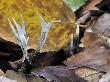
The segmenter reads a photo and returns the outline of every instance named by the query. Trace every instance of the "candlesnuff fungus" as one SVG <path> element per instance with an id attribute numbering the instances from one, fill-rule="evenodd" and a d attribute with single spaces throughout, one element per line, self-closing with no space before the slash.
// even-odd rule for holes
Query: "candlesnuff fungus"
<path id="1" fill-rule="evenodd" d="M 28 55 L 27 49 L 28 51 L 28 47 L 27 43 L 28 39 L 26 35 L 25 27 L 23 18 L 21 16 L 22 20 L 22 25 L 21 26 L 16 22 L 14 18 L 12 18 L 15 25 L 15 27 L 11 22 L 9 18 L 8 20 L 10 27 L 12 30 L 14 34 L 17 39 L 18 42 L 21 47 L 23 53 L 23 57 L 24 58 L 20 59 L 20 61 L 25 62 L 21 64 L 23 65 L 20 65 L 20 69 L 18 65 L 18 72 L 19 70 L 24 71 L 29 70 L 27 68 L 29 64 L 30 67 L 32 63 L 32 66 L 34 62 L 33 62 L 35 58 L 35 63 L 37 59 L 38 58 L 36 58 L 38 54 L 37 55 L 37 51 L 39 54 L 41 49 L 45 43 L 48 33 L 52 25 L 52 23 L 56 22 L 60 22 L 60 20 L 56 21 L 51 21 L 53 22 L 46 23 L 41 16 L 39 16 L 42 28 L 41 32 L 41 36 L 39 41 L 37 45 L 38 45 L 37 49 L 36 50 L 34 54 L 33 52 L 33 57 L 32 58 L 28 58 L 27 54 Z M 26 62 L 23 61 L 26 59 L 28 59 L 29 61 L 26 60 Z M 29 72 L 30 74 L 30 71 Z"/>
<path id="2" fill-rule="evenodd" d="M 10 27 L 12 30 L 18 42 L 21 47 L 23 54 L 23 56 L 21 60 L 22 60 L 23 63 L 25 59 L 28 59 L 28 55 L 27 57 L 28 52 L 27 51 L 28 47 L 27 43 L 28 39 L 26 35 L 25 27 L 23 18 L 22 17 L 21 15 L 22 23 L 21 27 L 17 22 L 16 22 L 14 18 L 12 18 L 13 22 L 15 25 L 12 24 L 9 18 L 8 20 Z"/>
<path id="3" fill-rule="evenodd" d="M 22 21 L 22 25 L 21 26 L 16 22 L 14 18 L 12 18 L 15 25 L 15 28 L 14 26 L 11 22 L 9 18 L 8 20 L 10 27 L 12 30 L 15 36 L 16 37 L 19 44 L 20 45 L 23 52 L 23 57 L 22 59 L 23 63 L 26 57 L 28 60 L 28 55 L 27 57 L 28 52 L 27 51 L 28 47 L 27 43 L 28 39 L 26 35 L 25 27 L 23 18 L 22 17 L 21 15 Z M 42 17 L 43 16 L 39 16 L 39 17 L 41 24 L 42 28 L 40 40 L 39 39 L 37 50 L 36 48 L 36 52 L 40 52 L 41 49 L 45 43 L 48 33 L 51 27 L 54 22 L 60 22 L 61 20 L 49 22 L 50 23 L 46 23 Z"/>
<path id="4" fill-rule="evenodd" d="M 42 17 L 43 16 L 39 16 L 39 17 L 41 24 L 42 27 L 40 41 L 39 39 L 37 50 L 36 48 L 36 52 L 40 52 L 40 51 L 45 43 L 46 39 L 48 35 L 48 33 L 50 29 L 51 28 L 53 23 L 56 22 L 60 22 L 61 20 L 49 22 L 50 23 L 46 23 Z"/>
<path id="5" fill-rule="evenodd" d="M 71 42 L 70 42 L 70 52 L 72 54 L 74 53 L 74 50 L 79 44 L 78 44 L 78 41 L 79 39 L 78 38 L 79 37 L 79 30 L 80 30 L 79 25 L 77 24 L 76 32 L 75 32 L 75 35 L 71 34 Z M 73 39 L 74 38 L 74 39 Z M 78 39 L 78 40 L 77 39 Z"/>

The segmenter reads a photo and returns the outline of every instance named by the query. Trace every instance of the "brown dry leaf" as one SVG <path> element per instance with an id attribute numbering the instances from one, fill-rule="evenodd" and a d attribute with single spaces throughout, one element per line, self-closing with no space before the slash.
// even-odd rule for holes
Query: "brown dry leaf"
<path id="1" fill-rule="evenodd" d="M 74 74 L 75 73 L 71 70 L 69 70 L 64 66 L 49 66 L 51 67 L 46 67 L 39 70 L 35 70 L 34 73 L 35 76 L 41 76 L 45 78 L 50 82 L 50 81 L 61 82 L 87 82 L 87 81 L 81 78 Z"/>
<path id="2" fill-rule="evenodd" d="M 85 5 L 82 11 L 82 15 L 83 14 L 91 10 L 97 10 L 99 9 L 95 6 L 98 4 L 103 0 L 91 0 L 86 4 L 88 5 Z"/>
<path id="3" fill-rule="evenodd" d="M 51 29 L 50 29 L 48 37 L 45 45 L 42 51 L 51 51 L 58 50 L 64 47 L 70 40 L 70 35 L 74 30 L 75 29 L 74 26 L 75 16 L 73 12 L 64 4 L 62 0 L 29 0 L 7 0 L 4 0 L 0 1 L 0 37 L 1 37 L 9 41 L 16 42 L 16 39 L 15 39 L 11 29 L 10 28 L 7 19 L 11 17 L 13 17 L 19 22 L 17 23 L 21 23 L 20 15 L 24 15 L 23 16 L 25 22 L 27 33 L 29 37 L 29 48 L 34 48 L 35 50 L 38 40 L 40 39 L 41 27 L 39 19 L 39 15 L 40 15 L 44 18 L 46 22 L 50 22 L 54 20 L 61 20 L 61 22 L 59 23 L 55 23 Z"/>
<path id="4" fill-rule="evenodd" d="M 110 57 L 108 57 L 107 62 L 107 73 L 101 77 L 102 78 L 98 81 L 100 82 L 110 82 Z"/>
<path id="5" fill-rule="evenodd" d="M 47 81 L 46 80 L 39 77 L 36 77 L 28 75 L 25 76 L 24 74 L 14 72 L 13 70 L 7 70 L 7 72 L 5 74 L 7 78 L 15 80 L 18 82 L 49 82 Z"/>
<path id="6" fill-rule="evenodd" d="M 109 31 L 110 33 L 110 22 L 109 24 L 110 20 L 110 14 L 106 13 L 105 12 L 102 16 L 101 15 L 97 21 L 96 19 L 96 22 L 94 24 L 92 30 L 93 28 L 93 31 L 103 35 L 104 37 L 109 38 L 104 40 L 103 38 L 103 42 L 106 46 L 110 47 L 109 45 L 110 45 L 109 39 L 110 35 Z M 107 59 L 107 73 L 98 81 L 101 82 L 106 82 L 110 81 L 110 56 L 108 56 Z M 104 54 L 105 54 L 105 53 L 104 52 Z"/>
<path id="7" fill-rule="evenodd" d="M 86 46 L 85 51 L 75 55 L 76 56 L 73 56 L 67 59 L 67 61 L 64 61 L 64 64 L 68 66 L 69 69 L 74 69 L 76 68 L 85 66 L 88 67 L 95 69 L 99 71 L 103 71 L 106 72 L 107 70 L 107 60 L 109 56 L 110 52 L 110 50 L 104 46 L 102 41 L 101 41 L 99 36 L 95 33 L 91 32 L 86 32 L 84 36 L 83 41 L 84 45 Z"/>
<path id="8" fill-rule="evenodd" d="M 92 27 L 92 30 L 97 33 L 99 34 L 103 34 L 103 36 L 110 37 L 110 14 L 106 13 L 105 13 L 99 17 L 95 22 Z"/>
<path id="9" fill-rule="evenodd" d="M 81 77 L 82 78 L 83 78 L 89 82 L 99 82 L 100 77 L 104 74 L 90 68 L 84 67 L 80 67 L 82 68 L 79 68 L 75 70 L 75 74 Z"/>
<path id="10" fill-rule="evenodd" d="M 110 14 L 109 13 L 105 13 L 99 17 L 92 26 L 89 26 L 92 27 L 92 29 L 95 32 L 99 34 L 100 34 L 105 37 L 108 38 L 106 39 L 106 43 L 107 43 L 107 41 L 108 41 L 108 45 L 110 44 L 108 40 L 109 40 L 110 34 L 109 32 L 110 32 Z M 109 64 L 110 63 L 110 58 L 108 57 L 107 63 Z M 110 71 L 110 65 L 108 65 L 108 67 Z M 103 42 L 103 43 L 105 43 Z M 108 39 L 108 40 L 107 39 Z"/>

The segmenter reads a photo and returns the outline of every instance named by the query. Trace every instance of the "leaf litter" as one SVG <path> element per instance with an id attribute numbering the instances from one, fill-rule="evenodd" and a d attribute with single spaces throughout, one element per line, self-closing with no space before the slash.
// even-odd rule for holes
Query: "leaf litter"
<path id="1" fill-rule="evenodd" d="M 87 24 L 89 25 L 87 30 L 85 31 L 84 36 L 81 41 L 84 46 L 84 50 L 81 52 L 77 54 L 72 55 L 68 55 L 71 53 L 69 52 L 68 54 L 62 49 L 66 57 L 62 60 L 60 61 L 59 65 L 63 65 L 63 66 L 58 66 L 58 64 L 57 62 L 57 66 L 50 66 L 53 64 L 50 64 L 51 61 L 47 62 L 43 67 L 42 65 L 38 71 L 37 69 L 31 72 L 34 76 L 38 76 L 46 78 L 48 81 L 65 82 L 87 82 L 87 81 L 81 78 L 75 74 L 74 73 L 73 71 L 78 68 L 81 67 L 88 67 L 96 70 L 102 72 L 107 72 L 107 74 L 100 79 L 99 82 L 103 82 L 106 81 L 106 82 L 110 79 L 109 76 L 110 75 L 109 73 L 110 69 L 109 64 L 109 52 L 110 54 L 109 47 L 110 42 L 109 37 L 109 21 L 110 21 L 109 17 L 109 13 L 105 13 L 106 10 L 103 9 L 107 3 L 104 3 L 102 0 L 101 3 L 102 3 L 100 7 L 99 3 L 101 2 L 96 1 L 96 3 L 90 3 L 94 6 L 94 8 L 90 9 L 88 5 L 87 9 L 83 11 L 90 10 L 91 10 L 87 16 L 84 17 L 80 19 L 77 23 L 81 27 L 83 27 L 84 26 L 79 24 Z M 56 53 L 54 55 L 58 54 L 59 51 L 52 52 L 51 54 L 50 52 L 46 52 L 40 53 L 40 55 L 43 54 L 42 56 L 43 57 L 43 55 L 47 55 L 46 53 L 48 53 L 48 55 L 52 54 L 52 53 Z M 58 57 L 51 55 L 53 56 L 47 56 L 48 59 L 48 57 L 53 58 L 52 61 L 58 61 L 57 59 Z M 95 10 L 96 12 L 94 12 L 94 11 L 95 8 L 97 4 L 99 5 L 97 6 L 100 9 L 98 10 Z M 45 41 L 41 44 L 40 45 L 41 49 L 45 42 Z M 11 54 L 4 53 L 4 55 L 8 56 Z M 23 32 L 24 34 L 25 36 L 26 34 L 23 28 L 22 34 Z M 20 49 L 20 45 L 18 51 L 20 50 L 21 54 L 23 52 Z M 46 60 L 45 56 L 43 62 L 47 61 Z M 73 42 L 71 40 L 71 47 Z M 19 56 L 22 57 L 23 54 Z M 64 66 L 63 63 L 66 65 L 67 66 Z M 27 53 L 29 51 L 27 50 L 26 50 Z M 9 64 L 9 61 L 6 62 Z M 24 23 L 22 26 L 24 27 Z M 5 43 L 9 43 L 11 42 L 7 42 Z M 15 45 L 16 47 L 19 45 Z M 107 8 L 109 8 L 108 5 Z M 100 12 L 98 13 L 97 12 L 97 11 Z M 86 19 L 90 18 L 89 19 L 89 20 Z M 17 51 L 14 52 L 17 53 Z M 12 53 L 10 52 L 9 52 L 7 53 Z M 70 58 L 66 59 L 68 57 Z M 56 60 L 53 59 L 56 58 Z M 35 64 L 36 66 L 38 65 L 36 64 Z M 100 11 L 101 9 L 101 14 Z M 46 32 L 48 33 L 47 30 Z M 30 51 L 31 51 L 31 49 L 29 50 Z M 62 63 L 63 60 L 64 62 Z M 30 52 L 28 53 L 30 54 Z M 68 56 L 72 56 L 70 57 Z M 47 35 L 46 36 L 47 38 Z M 32 50 L 33 52 L 33 49 Z"/>

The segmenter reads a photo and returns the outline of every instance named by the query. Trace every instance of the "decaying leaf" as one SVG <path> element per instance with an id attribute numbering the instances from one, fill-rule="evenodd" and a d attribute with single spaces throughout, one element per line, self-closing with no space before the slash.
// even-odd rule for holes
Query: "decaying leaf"
<path id="1" fill-rule="evenodd" d="M 89 82 L 99 82 L 100 77 L 104 74 L 93 69 L 85 67 L 80 67 L 82 68 L 79 68 L 75 70 L 75 74 L 83 78 Z"/>
<path id="2" fill-rule="evenodd" d="M 109 82 L 110 80 L 110 57 L 108 57 L 107 64 L 107 69 L 108 69 L 106 74 L 102 76 L 102 78 L 98 81 L 101 82 Z"/>
<path id="3" fill-rule="evenodd" d="M 99 17 L 93 25 L 92 28 L 93 31 L 99 34 L 102 34 L 103 36 L 110 37 L 110 22 L 109 24 L 110 20 L 110 14 L 106 13 L 105 13 Z"/>
<path id="4" fill-rule="evenodd" d="M 110 62 L 108 61 L 110 61 L 109 57 L 110 59 L 109 53 L 110 55 L 109 49 L 110 51 L 109 46 L 110 48 L 110 40 L 109 36 L 110 38 L 110 32 L 109 34 L 110 29 L 109 24 L 110 19 L 110 15 L 109 13 L 105 13 L 101 15 L 98 19 L 94 21 L 94 23 L 89 26 L 93 28 L 91 28 L 93 33 L 94 32 L 97 34 L 95 35 L 89 34 L 91 36 L 87 36 L 87 34 L 82 41 L 86 48 L 85 51 L 87 51 L 87 49 L 91 49 L 89 50 L 93 52 L 88 52 L 87 54 L 91 54 L 94 53 L 94 56 L 91 57 L 93 58 L 88 59 L 88 61 L 86 60 L 85 58 L 86 62 L 88 62 L 87 64 L 90 64 L 90 60 L 92 64 L 95 62 L 95 66 L 91 68 L 95 68 L 96 69 L 102 71 L 100 70 L 105 71 L 101 68 L 106 68 L 107 75 L 106 73 L 99 81 L 100 82 L 108 82 L 110 79 Z M 97 47 L 100 43 L 100 47 L 95 48 L 96 45 Z M 96 65 L 100 65 L 100 63 L 104 65 L 100 66 L 98 66 Z M 82 52 L 82 55 L 84 55 L 85 53 L 86 52 Z M 78 60 L 77 58 L 81 58 L 81 56 L 75 58 Z M 83 57 L 86 58 L 87 55 L 86 56 L 82 56 L 83 59 Z M 97 37 L 98 36 L 99 39 L 97 39 L 96 35 Z M 99 40 L 101 41 L 101 43 L 98 41 Z M 105 5 L 107 6 L 107 2 Z M 95 45 L 92 47 L 90 46 Z M 102 48 L 103 48 L 103 49 L 99 49 Z M 95 60 L 93 59 L 96 58 Z M 83 63 L 84 64 L 85 66 L 85 63 Z M 103 45 L 104 47 L 102 47 Z M 98 67 L 98 69 L 96 68 Z M 104 49 L 105 48 L 105 51 Z M 103 51 L 105 52 L 102 52 Z M 91 60 L 92 59 L 92 62 Z"/>
<path id="5" fill-rule="evenodd" d="M 110 24 L 109 25 L 110 18 L 110 14 L 106 13 L 103 14 L 103 15 L 98 18 L 98 20 L 95 20 L 97 21 L 93 24 L 93 28 L 92 28 L 94 32 L 100 33 L 99 34 L 99 35 L 103 42 L 103 44 L 109 48 L 110 46 L 110 37 L 109 39 L 110 35 L 110 32 L 109 34 L 110 30 L 110 26 L 109 28 Z M 98 81 L 101 82 L 106 82 L 110 81 L 110 57 L 108 56 L 106 60 L 107 62 L 107 73 Z M 105 53 L 104 52 L 104 54 L 105 54 Z"/>
<path id="6" fill-rule="evenodd" d="M 110 52 L 110 50 L 106 47 L 104 46 L 102 41 L 98 35 L 98 34 L 91 32 L 86 32 L 85 34 L 82 42 L 83 42 L 85 47 L 85 51 L 75 55 L 76 56 L 73 56 L 67 59 L 67 61 L 64 61 L 64 64 L 68 66 L 69 69 L 76 69 L 76 68 L 84 66 L 89 67 L 95 69 L 99 71 L 102 71 L 107 72 L 107 60 L 109 56 Z"/>
<path id="7" fill-rule="evenodd" d="M 70 36 L 73 31 L 74 33 L 74 26 L 75 16 L 71 9 L 70 9 L 64 4 L 62 0 L 28 0 L 12 0 L 8 0 L 8 3 L 7 0 L 2 0 L 4 1 L 0 1 L 0 26 L 0 37 L 4 38 L 4 39 L 12 42 L 16 42 L 16 40 L 9 26 L 7 19 L 11 17 L 15 18 L 15 20 L 19 23 L 21 24 L 22 23 L 17 21 L 19 21 L 21 20 L 20 17 L 20 15 L 22 15 L 25 22 L 26 30 L 27 34 L 29 37 L 29 48 L 33 48 L 36 49 L 36 43 L 39 40 L 41 31 L 41 27 L 39 19 L 39 15 L 41 15 L 44 19 L 47 22 L 59 20 L 61 20 L 61 22 L 59 23 L 53 24 L 53 26 L 51 30 L 50 30 L 48 34 L 47 40 L 42 50 L 43 51 L 55 51 L 60 49 L 67 45 L 70 40 Z"/>
<path id="8" fill-rule="evenodd" d="M 84 7 L 81 13 L 82 14 L 83 14 L 92 10 L 98 10 L 97 6 L 96 5 L 100 3 L 101 3 L 102 0 L 90 0 Z"/>
<path id="9" fill-rule="evenodd" d="M 46 80 L 42 78 L 36 77 L 30 75 L 26 75 L 26 76 L 23 74 L 14 72 L 13 70 L 7 70 L 7 72 L 5 74 L 7 78 L 15 80 L 18 82 L 49 82 L 47 81 Z"/>
<path id="10" fill-rule="evenodd" d="M 40 76 L 45 78 L 49 81 L 62 82 L 86 82 L 88 81 L 84 80 L 76 75 L 74 73 L 72 70 L 68 70 L 66 67 L 62 66 L 49 66 L 51 67 L 46 67 L 42 69 L 34 71 L 33 74 L 36 76 Z"/>

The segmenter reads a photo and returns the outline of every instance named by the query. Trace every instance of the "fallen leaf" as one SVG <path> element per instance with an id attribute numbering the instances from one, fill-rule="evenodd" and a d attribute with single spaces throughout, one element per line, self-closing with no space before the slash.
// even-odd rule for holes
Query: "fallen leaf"
<path id="1" fill-rule="evenodd" d="M 98 10 L 97 6 L 96 5 L 100 3 L 101 3 L 102 0 L 90 0 L 83 8 L 82 12 L 80 13 L 82 14 L 86 13 L 92 10 Z"/>
<path id="2" fill-rule="evenodd" d="M 105 75 L 103 75 L 99 81 L 100 82 L 109 82 L 110 80 L 110 57 L 108 55 L 107 62 L 107 71 Z"/>
<path id="3" fill-rule="evenodd" d="M 110 35 L 109 30 L 110 32 L 110 28 L 109 25 L 110 27 L 109 21 L 110 23 L 110 14 L 109 13 L 105 13 L 99 17 L 93 24 L 94 25 L 90 25 L 92 28 L 93 32 L 97 33 L 98 34 L 99 34 L 101 40 L 102 38 L 102 45 L 106 45 L 104 46 L 108 47 L 109 50 L 110 45 L 109 47 L 110 43 L 110 38 L 109 40 Z M 103 59 L 106 55 L 105 64 L 104 68 L 106 68 L 106 72 L 108 72 L 104 75 L 102 77 L 99 81 L 100 82 L 106 82 L 110 81 L 110 56 L 106 54 L 108 53 L 104 52 L 103 55 L 104 53 Z M 106 5 L 106 8 L 110 8 L 108 7 L 108 3 L 104 3 L 107 1 L 101 3 L 103 4 L 102 8 L 99 8 L 103 10 L 103 9 Z M 101 57 L 99 60 L 98 58 L 98 62 L 100 59 L 102 61 Z M 96 51 L 99 49 L 94 50 Z M 106 11 L 105 9 L 104 11 Z M 103 62 L 104 64 L 104 61 Z"/>
<path id="4" fill-rule="evenodd" d="M 21 73 L 17 73 L 12 70 L 7 70 L 7 72 L 5 74 L 7 78 L 15 80 L 18 82 L 49 82 L 44 79 L 37 77 L 36 77 L 29 75 L 25 75 Z"/>
<path id="5" fill-rule="evenodd" d="M 46 43 L 41 51 L 41 52 L 44 51 L 44 52 L 49 51 L 56 51 L 64 47 L 69 43 L 70 39 L 71 32 L 72 33 L 73 33 L 75 28 L 74 27 L 75 16 L 73 12 L 64 4 L 62 0 L 53 0 L 55 1 L 49 0 L 18 0 L 9 0 L 7 3 L 7 0 L 3 0 L 5 1 L 1 1 L 0 4 L 0 37 L 4 38 L 4 39 L 12 42 L 16 42 L 16 39 L 13 34 L 12 31 L 9 26 L 8 22 L 8 18 L 12 18 L 11 17 L 15 18 L 16 21 L 21 24 L 21 20 L 20 15 L 22 15 L 25 23 L 26 28 L 27 36 L 29 36 L 29 40 L 28 42 L 29 48 L 36 49 L 38 42 L 40 38 L 41 28 L 40 20 L 39 19 L 39 15 L 41 15 L 47 23 L 53 21 L 61 20 L 61 22 L 59 23 L 55 23 L 52 27 L 49 32 L 49 34 L 47 38 Z M 6 5 L 8 6 L 5 6 Z"/>
<path id="6" fill-rule="evenodd" d="M 102 71 L 107 72 L 108 68 L 107 70 L 107 60 L 109 56 L 110 50 L 106 47 L 104 46 L 102 41 L 98 35 L 98 34 L 90 32 L 86 32 L 84 36 L 83 41 L 85 47 L 85 51 L 75 55 L 76 56 L 73 56 L 67 59 L 67 61 L 64 61 L 64 64 L 68 66 L 69 69 L 75 69 L 79 67 L 89 67 L 99 71 Z"/>
<path id="7" fill-rule="evenodd" d="M 92 26 L 92 30 L 97 33 L 100 34 L 104 35 L 102 36 L 110 37 L 110 22 L 109 24 L 110 20 L 110 14 L 106 13 L 105 13 L 99 17 Z"/>
<path id="8" fill-rule="evenodd" d="M 49 66 L 51 67 L 46 67 L 37 71 L 36 69 L 33 74 L 36 76 L 40 76 L 45 78 L 49 81 L 62 82 L 86 82 L 88 81 L 84 80 L 76 75 L 75 76 L 74 72 L 71 71 L 73 70 L 68 70 L 66 67 L 62 66 Z"/>
<path id="9" fill-rule="evenodd" d="M 75 69 L 75 74 L 83 78 L 89 82 L 98 82 L 100 78 L 100 77 L 104 74 L 93 69 L 85 67 L 80 67 L 82 68 Z"/>

